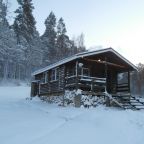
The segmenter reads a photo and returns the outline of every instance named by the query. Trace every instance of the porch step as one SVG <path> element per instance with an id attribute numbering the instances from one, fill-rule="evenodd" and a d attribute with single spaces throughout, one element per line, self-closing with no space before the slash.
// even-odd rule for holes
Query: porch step
<path id="1" fill-rule="evenodd" d="M 98 93 L 90 91 L 82 91 L 83 96 L 84 95 L 88 95 L 101 96 L 107 97 L 109 100 L 115 104 L 115 106 L 118 106 L 123 109 L 127 109 L 138 110 L 144 109 L 144 102 L 141 101 L 137 98 L 133 96 L 132 97 L 130 93 L 122 94 L 111 94 L 104 92 L 100 92 Z"/>
<path id="2" fill-rule="evenodd" d="M 139 99 L 135 97 L 130 95 L 130 94 L 116 95 L 117 94 L 111 96 L 118 101 L 124 109 L 130 109 L 137 110 L 144 109 L 144 102 L 140 101 Z"/>

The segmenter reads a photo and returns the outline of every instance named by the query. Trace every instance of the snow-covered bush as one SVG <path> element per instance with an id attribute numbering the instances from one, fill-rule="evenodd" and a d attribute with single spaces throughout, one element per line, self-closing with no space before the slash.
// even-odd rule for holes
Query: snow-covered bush
<path id="1" fill-rule="evenodd" d="M 81 101 L 83 106 L 88 108 L 91 107 L 95 107 L 99 105 L 100 104 L 104 104 L 104 102 L 105 102 L 103 97 L 99 97 L 90 95 L 82 95 Z"/>
<path id="2" fill-rule="evenodd" d="M 54 103 L 59 105 L 62 101 L 63 97 L 61 96 L 40 96 L 40 99 L 46 102 L 50 103 Z"/>
<path id="3" fill-rule="evenodd" d="M 61 106 L 72 106 L 76 105 L 74 103 L 74 97 L 79 94 L 81 94 L 81 91 L 80 90 L 76 91 L 75 90 L 71 91 L 66 90 L 64 95 L 56 96 L 41 96 L 40 99 L 49 103 L 53 103 L 58 105 Z M 95 96 L 89 95 L 81 95 L 81 105 L 86 108 L 93 107 L 95 107 L 101 104 L 104 104 L 105 102 L 104 98 L 102 97 Z"/>
<path id="4" fill-rule="evenodd" d="M 69 90 L 65 91 L 64 100 L 64 104 L 66 105 L 70 105 L 74 106 L 74 99 L 76 91 L 75 90 L 73 91 L 67 91 Z"/>

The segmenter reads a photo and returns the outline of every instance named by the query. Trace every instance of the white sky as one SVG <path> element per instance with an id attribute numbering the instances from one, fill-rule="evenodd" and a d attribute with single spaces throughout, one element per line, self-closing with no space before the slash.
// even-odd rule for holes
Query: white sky
<path id="1" fill-rule="evenodd" d="M 100 45 L 104 47 L 112 47 L 124 56 L 135 64 L 140 62 L 144 63 L 144 55 L 143 51 L 144 47 L 144 0 L 33 0 L 34 6 L 35 8 L 34 13 L 37 23 L 37 28 L 41 35 L 45 31 L 44 21 L 51 11 L 53 11 L 57 18 L 63 17 L 67 27 L 68 35 L 71 37 L 76 36 L 83 32 L 85 36 L 85 44 L 87 48 L 95 46 Z M 14 11 L 17 7 L 17 3 L 16 0 L 9 0 L 11 4 L 10 12 Z"/>

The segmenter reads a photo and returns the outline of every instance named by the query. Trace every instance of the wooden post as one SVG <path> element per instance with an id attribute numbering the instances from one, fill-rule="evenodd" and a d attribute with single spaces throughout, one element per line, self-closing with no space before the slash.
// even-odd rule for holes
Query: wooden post
<path id="1" fill-rule="evenodd" d="M 64 99 L 65 101 L 64 96 L 65 98 L 65 93 L 64 92 L 62 99 L 62 104 L 64 108 Z"/>
<path id="2" fill-rule="evenodd" d="M 106 80 L 105 89 L 106 94 L 107 92 L 107 68 L 108 70 L 107 65 L 107 58 L 105 56 L 105 76 Z M 106 95 L 105 97 L 104 95 L 104 100 L 105 98 L 107 103 L 107 101 L 111 101 L 110 100 L 106 100 L 108 99 L 110 98 L 108 98 L 106 99 Z"/>
<path id="3" fill-rule="evenodd" d="M 94 89 L 94 79 L 92 79 L 91 84 L 91 91 L 93 95 Z"/>
<path id="4" fill-rule="evenodd" d="M 128 71 L 128 91 L 130 94 L 130 71 Z"/>
<path id="5" fill-rule="evenodd" d="M 115 93 L 117 93 L 118 81 L 118 71 L 116 74 L 116 89 Z"/>
<path id="6" fill-rule="evenodd" d="M 78 61 L 76 61 L 76 90 L 78 90 Z"/>
<path id="7" fill-rule="evenodd" d="M 78 61 L 76 61 L 76 93 L 74 99 L 75 107 L 80 107 L 81 105 L 81 94 L 79 94 L 77 93 L 79 88 L 79 83 L 78 85 L 79 81 L 79 70 Z"/>
<path id="8" fill-rule="evenodd" d="M 130 71 L 128 69 L 128 93 L 130 93 L 130 75 Z M 131 93 L 129 96 L 129 100 L 130 102 L 131 95 Z"/>
<path id="9" fill-rule="evenodd" d="M 40 88 L 41 90 L 40 86 L 40 82 L 38 82 L 38 96 L 40 96 Z"/>
<path id="10" fill-rule="evenodd" d="M 107 58 L 105 56 L 105 73 L 106 83 L 105 90 L 107 93 L 107 74 L 108 76 L 107 72 L 108 70 L 107 63 Z"/>
<path id="11" fill-rule="evenodd" d="M 106 97 L 106 106 L 109 107 L 111 106 L 110 102 L 110 98 L 108 97 Z"/>
<path id="12" fill-rule="evenodd" d="M 74 99 L 75 107 L 80 107 L 81 105 L 81 94 L 76 94 Z"/>
<path id="13" fill-rule="evenodd" d="M 66 71 L 66 67 L 65 66 L 63 67 L 64 71 L 64 82 L 63 89 L 65 92 L 66 79 L 67 76 Z M 63 107 L 64 105 L 65 97 L 65 93 L 64 91 L 63 98 Z"/>

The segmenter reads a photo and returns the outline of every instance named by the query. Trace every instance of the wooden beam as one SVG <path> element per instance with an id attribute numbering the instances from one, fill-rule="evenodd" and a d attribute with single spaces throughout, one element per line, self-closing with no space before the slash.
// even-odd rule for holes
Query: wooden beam
<path id="1" fill-rule="evenodd" d="M 105 64 L 117 67 L 121 68 L 125 68 L 125 66 L 120 65 L 113 63 L 105 61 L 97 60 L 90 59 L 86 58 L 82 58 L 85 60 L 98 63 L 103 64 Z"/>

